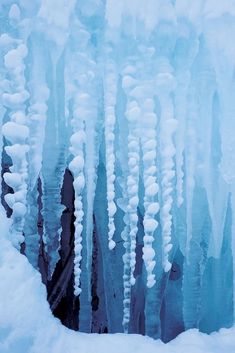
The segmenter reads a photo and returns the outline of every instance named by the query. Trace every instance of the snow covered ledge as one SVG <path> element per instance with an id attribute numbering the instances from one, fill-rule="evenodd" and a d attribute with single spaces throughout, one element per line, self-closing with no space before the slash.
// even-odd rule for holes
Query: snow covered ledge
<path id="1" fill-rule="evenodd" d="M 112 353 L 181 353 L 185 352 L 196 353 L 214 353 L 218 352 L 223 353 L 234 353 L 235 347 L 235 327 L 230 329 L 221 329 L 219 333 L 214 333 L 210 335 L 199 333 L 198 330 L 190 330 L 180 335 L 174 340 L 167 344 L 145 337 L 138 335 L 114 334 L 83 334 L 72 331 L 61 325 L 58 319 L 54 318 L 50 310 L 49 305 L 46 299 L 46 290 L 41 281 L 40 274 L 31 266 L 26 257 L 20 254 L 11 244 L 7 238 L 10 225 L 9 221 L 5 216 L 4 211 L 0 209 L 1 231 L 0 266 L 0 353 L 108 353 L 112 350 Z"/>

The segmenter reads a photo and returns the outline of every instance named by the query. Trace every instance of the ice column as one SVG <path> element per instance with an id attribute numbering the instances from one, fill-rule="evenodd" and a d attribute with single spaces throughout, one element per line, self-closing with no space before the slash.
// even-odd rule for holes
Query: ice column
<path id="1" fill-rule="evenodd" d="M 174 164 L 175 149 L 173 141 L 173 135 L 177 126 L 177 122 L 174 118 L 174 109 L 171 94 L 174 90 L 175 86 L 175 80 L 171 72 L 171 68 L 167 60 L 163 60 L 159 62 L 159 70 L 161 72 L 157 75 L 156 82 L 157 93 L 161 107 L 161 130 L 160 134 L 161 164 L 161 198 L 162 204 L 160 214 L 162 228 L 163 250 L 163 268 L 166 273 L 171 269 L 171 264 L 169 261 L 169 253 L 172 248 L 171 239 L 172 217 L 171 211 L 173 202 L 172 192 L 173 188 L 172 181 L 175 175 Z"/>
<path id="2" fill-rule="evenodd" d="M 31 94 L 28 118 L 28 122 L 30 130 L 29 143 L 30 147 L 29 154 L 29 179 L 28 184 L 29 188 L 27 197 L 28 211 L 25 220 L 25 225 L 24 229 L 26 249 L 25 250 L 26 255 L 33 266 L 37 267 L 39 250 L 38 219 L 38 204 L 37 206 L 38 193 L 37 188 L 39 175 L 41 171 L 43 146 L 45 135 L 45 129 L 47 114 L 47 101 L 49 97 L 49 89 L 47 88 L 45 76 L 45 63 L 44 63 L 42 50 L 40 45 L 41 43 L 35 39 L 32 45 L 32 51 L 33 61 L 31 69 L 31 78 L 29 84 Z"/>
<path id="3" fill-rule="evenodd" d="M 175 115 L 178 122 L 178 125 L 175 138 L 176 142 L 176 176 L 177 206 L 180 207 L 184 201 L 183 196 L 184 181 L 185 177 L 184 162 L 185 144 L 187 120 L 187 106 L 191 76 L 191 67 L 198 52 L 199 41 L 195 32 L 194 28 L 182 19 L 179 19 L 179 31 L 174 50 L 174 58 L 175 76 L 177 84 L 177 88 L 175 91 Z"/>
<path id="4" fill-rule="evenodd" d="M 176 108 L 175 108 L 177 119 L 179 126 L 176 137 L 176 167 L 177 181 L 176 185 L 177 193 L 177 206 L 180 207 L 183 202 L 183 188 L 184 172 L 183 168 L 184 162 L 184 156 L 183 156 L 185 145 L 186 112 L 187 102 L 187 97 L 188 85 L 190 76 L 189 72 L 181 72 L 177 73 L 177 87 L 175 100 L 176 102 Z"/>
<path id="5" fill-rule="evenodd" d="M 121 237 L 124 241 L 123 244 L 125 251 L 122 257 L 123 263 L 123 318 L 122 323 L 124 333 L 128 333 L 130 318 L 131 292 L 131 285 L 130 280 L 131 276 L 130 259 L 130 245 L 131 247 L 130 238 L 130 228 L 129 215 L 127 211 L 128 204 L 127 181 L 127 177 L 129 172 L 128 163 L 128 157 L 125 149 L 128 133 L 124 127 L 125 121 L 125 117 L 121 115 L 121 128 L 119 136 L 119 150 L 117 154 L 118 161 L 121 167 L 121 175 L 117 178 L 117 182 L 120 187 L 122 197 L 117 199 L 117 204 L 119 208 L 123 211 L 124 215 L 123 217 L 124 227 L 121 233 Z"/>
<path id="6" fill-rule="evenodd" d="M 145 234 L 144 237 L 143 258 L 145 263 L 147 274 L 147 287 L 151 288 L 155 283 L 155 275 L 152 273 L 156 263 L 154 260 L 155 254 L 152 244 L 154 240 L 154 233 L 159 223 L 155 219 L 156 214 L 159 212 L 159 204 L 156 199 L 159 188 L 157 183 L 156 174 L 157 170 L 156 165 L 156 131 L 157 117 L 154 111 L 154 101 L 152 97 L 144 99 L 143 106 L 141 143 L 143 154 L 143 166 L 144 168 L 143 175 L 145 191 L 144 196 L 144 206 L 145 210 L 144 221 L 144 230 Z M 154 88 L 150 83 L 150 88 Z"/>
<path id="7" fill-rule="evenodd" d="M 115 115 L 116 93 L 117 81 L 115 63 L 111 58 L 108 58 L 106 65 L 105 94 L 105 131 L 106 153 L 106 165 L 107 187 L 108 214 L 109 219 L 108 228 L 108 235 L 109 249 L 112 250 L 116 245 L 113 239 L 114 231 L 115 233 L 114 216 L 117 209 L 114 201 L 115 195 L 115 189 L 114 185 L 115 179 L 115 175 L 114 171 L 115 167 L 114 139 L 115 139 L 114 131 L 116 118 Z M 107 48 L 111 50 L 111 48 Z"/>
<path id="8" fill-rule="evenodd" d="M 125 249 L 125 253 L 123 255 L 123 284 L 124 290 L 123 305 L 123 322 L 122 322 L 124 333 L 128 333 L 128 329 L 130 318 L 131 291 L 131 285 L 130 280 L 131 276 L 130 257 L 131 244 L 130 241 L 130 234 L 129 230 L 130 228 L 129 221 L 129 217 L 127 213 L 126 214 L 128 204 L 127 187 L 123 177 L 120 183 L 122 188 L 122 199 L 118 199 L 118 205 L 125 213 L 123 220 L 125 225 L 123 230 L 121 236 L 124 241 L 123 245 Z"/>
<path id="9" fill-rule="evenodd" d="M 80 277 L 81 271 L 80 264 L 82 257 L 82 235 L 83 227 L 82 223 L 84 214 L 83 210 L 82 195 L 85 184 L 84 169 L 84 150 L 85 138 L 83 109 L 85 108 L 87 100 L 86 99 L 86 95 L 79 94 L 75 99 L 73 113 L 73 119 L 72 123 L 74 132 L 70 139 L 71 145 L 70 150 L 73 156 L 73 158 L 69 165 L 69 168 L 73 174 L 74 178 L 74 182 L 73 182 L 75 194 L 75 213 L 74 211 L 75 219 L 75 239 L 74 250 L 75 254 L 74 261 L 74 292 L 77 297 L 81 293 L 80 282 Z"/>
<path id="10" fill-rule="evenodd" d="M 190 244 L 192 237 L 192 215 L 193 199 L 193 195 L 195 184 L 195 176 L 196 154 L 196 134 L 195 127 L 197 116 L 197 108 L 195 100 L 195 88 L 193 83 L 189 89 L 188 104 L 188 117 L 186 127 L 186 144 L 185 159 L 186 181 L 186 191 L 185 189 L 186 197 L 186 222 L 187 226 L 186 247 L 186 252 L 185 250 L 187 261 L 189 261 Z"/>
<path id="11" fill-rule="evenodd" d="M 130 281 L 131 285 L 135 284 L 134 272 L 136 261 L 136 255 L 135 251 L 136 247 L 136 235 L 138 230 L 137 226 L 138 218 L 137 212 L 137 208 L 139 201 L 138 193 L 139 175 L 139 156 L 140 152 L 139 143 L 139 120 L 141 112 L 139 105 L 135 99 L 132 94 L 132 89 L 136 86 L 135 79 L 135 68 L 131 65 L 127 65 L 124 70 L 123 75 L 122 85 L 127 96 L 127 101 L 126 116 L 128 123 L 128 167 L 127 188 L 128 202 L 127 211 L 129 219 L 130 245 Z"/>

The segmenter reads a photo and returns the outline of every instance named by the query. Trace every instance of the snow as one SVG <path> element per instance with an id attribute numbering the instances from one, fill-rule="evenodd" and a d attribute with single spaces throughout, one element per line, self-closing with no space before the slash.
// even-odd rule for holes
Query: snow
<path id="1" fill-rule="evenodd" d="M 154 232 L 158 225 L 158 222 L 156 220 L 152 219 L 148 219 L 144 221 L 144 225 L 146 232 Z"/>
<path id="2" fill-rule="evenodd" d="M 6 172 L 4 175 L 4 179 L 6 183 L 12 187 L 15 187 L 20 186 L 21 182 L 21 175 L 18 173 L 10 173 Z"/>
<path id="3" fill-rule="evenodd" d="M 27 211 L 27 209 L 25 205 L 23 203 L 19 202 L 15 202 L 12 207 L 13 213 L 15 217 L 24 217 Z"/>
<path id="4" fill-rule="evenodd" d="M 13 144 L 19 142 L 24 142 L 27 138 L 29 135 L 29 130 L 27 126 L 21 125 L 14 122 L 7 122 L 7 123 L 3 125 L 2 130 L 3 135 Z"/>
<path id="5" fill-rule="evenodd" d="M 21 44 L 15 49 L 10 50 L 6 55 L 5 54 L 4 61 L 5 67 L 8 69 L 18 69 L 16 68 L 22 65 L 22 59 L 23 59 L 27 56 L 28 52 L 26 45 L 22 44 Z"/>
<path id="6" fill-rule="evenodd" d="M 15 93 L 11 94 L 5 93 L 2 95 L 3 102 L 5 106 L 9 108 L 13 106 L 13 107 L 15 106 L 16 107 L 20 105 L 29 99 L 29 95 L 27 91 L 25 90 L 24 90 L 20 93 Z"/>

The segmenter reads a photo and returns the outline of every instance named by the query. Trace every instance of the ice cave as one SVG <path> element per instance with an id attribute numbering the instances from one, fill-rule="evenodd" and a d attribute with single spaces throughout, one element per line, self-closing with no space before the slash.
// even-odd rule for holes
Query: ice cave
<path id="1" fill-rule="evenodd" d="M 235 41 L 235 0 L 0 0 L 0 148 L 1 152 L 0 261 L 0 353 L 235 353 Z"/>

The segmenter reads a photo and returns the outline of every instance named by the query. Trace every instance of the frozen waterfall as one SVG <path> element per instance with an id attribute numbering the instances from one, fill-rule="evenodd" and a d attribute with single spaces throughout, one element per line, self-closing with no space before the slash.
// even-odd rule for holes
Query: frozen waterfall
<path id="1" fill-rule="evenodd" d="M 206 333 L 232 326 L 235 320 L 235 47 L 233 40 L 235 33 L 235 1 L 197 0 L 2 0 L 0 4 L 0 98 L 2 189 L 1 201 L 7 215 L 11 220 L 10 241 L 40 273 L 46 288 L 52 312 L 68 327 L 82 332 L 139 333 L 169 341 L 186 329 L 197 328 Z"/>

